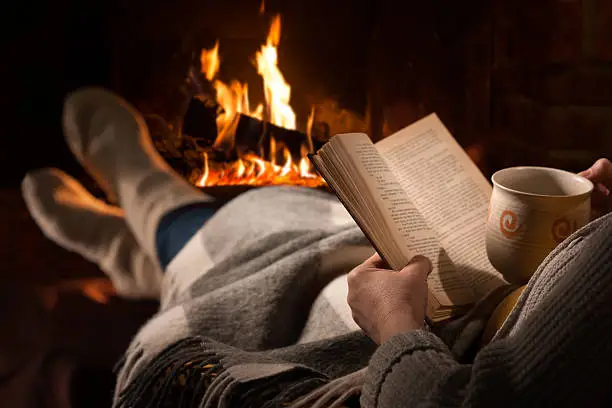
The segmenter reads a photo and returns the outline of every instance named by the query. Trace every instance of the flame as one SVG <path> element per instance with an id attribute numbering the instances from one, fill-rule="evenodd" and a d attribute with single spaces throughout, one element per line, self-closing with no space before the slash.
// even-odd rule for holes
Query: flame
<path id="1" fill-rule="evenodd" d="M 291 88 L 284 78 L 277 65 L 278 59 L 278 52 L 277 47 L 280 41 L 281 27 L 281 22 L 280 15 L 276 15 L 273 19 L 267 39 L 267 41 L 256 54 L 255 57 L 258 73 L 262 76 L 264 84 L 264 92 L 267 109 L 267 119 L 275 125 L 289 129 L 296 129 L 296 117 L 294 112 L 289 103 L 291 94 Z"/>
<path id="2" fill-rule="evenodd" d="M 209 174 L 209 168 L 208 155 L 205 151 L 203 154 L 204 162 L 203 173 L 199 180 L 197 181 L 196 185 L 200 187 L 202 187 L 206 186 L 206 182 L 208 178 Z"/>
<path id="3" fill-rule="evenodd" d="M 306 133 L 307 137 L 308 149 L 306 153 L 314 153 L 314 146 L 312 140 L 312 133 L 314 125 L 315 110 L 313 106 L 309 115 L 307 123 L 307 128 Z M 303 157 L 306 154 L 302 154 Z"/>
<path id="4" fill-rule="evenodd" d="M 280 175 L 284 177 L 285 176 L 290 172 L 293 170 L 293 166 L 292 159 L 290 152 L 286 147 L 284 147 L 283 152 L 285 163 L 282 168 L 281 171 Z"/>
<path id="5" fill-rule="evenodd" d="M 84 278 L 82 279 L 66 280 L 59 283 L 41 288 L 42 292 L 43 302 L 48 309 L 53 309 L 60 298 L 60 295 L 66 293 L 72 294 L 79 293 L 93 301 L 102 304 L 107 304 L 111 298 L 117 295 L 116 289 L 111 281 L 107 278 Z"/>
<path id="6" fill-rule="evenodd" d="M 300 150 L 301 156 L 299 163 L 295 163 L 289 149 L 283 145 L 282 150 L 283 164 L 277 164 L 271 160 L 266 160 L 251 152 L 245 154 L 235 162 L 229 163 L 219 163 L 209 160 L 208 154 L 204 153 L 204 169 L 196 184 L 200 187 L 212 186 L 243 185 L 262 186 L 267 185 L 290 184 L 311 187 L 325 186 L 325 182 L 317 175 L 312 172 L 310 161 L 305 155 L 309 151 L 306 146 L 302 145 Z M 271 143 L 279 144 L 275 141 Z"/>
<path id="7" fill-rule="evenodd" d="M 291 89 L 278 67 L 278 46 L 281 34 L 281 15 L 276 15 L 272 20 L 265 44 L 255 54 L 255 65 L 264 85 L 265 107 L 261 103 L 251 110 L 247 84 L 234 80 L 227 84 L 217 78 L 220 65 L 219 50 L 219 42 L 210 50 L 203 49 L 201 53 L 201 68 L 203 73 L 215 89 L 217 102 L 222 109 L 217 118 L 218 135 L 212 147 L 218 150 L 229 151 L 235 148 L 235 136 L 240 114 L 250 116 L 260 120 L 265 120 L 277 126 L 292 130 L 296 130 L 296 115 L 290 105 Z M 293 184 L 317 187 L 325 184 L 324 180 L 314 173 L 306 156 L 313 148 L 311 136 L 314 114 L 314 109 L 308 119 L 308 125 L 306 146 L 301 146 L 299 164 L 295 163 L 290 151 L 287 147 L 278 143 L 274 137 L 270 137 L 269 160 L 252 153 L 241 154 L 234 163 L 218 163 L 211 161 L 207 153 L 203 155 L 204 164 L 201 175 L 195 184 L 201 186 L 244 184 L 251 185 Z M 281 151 L 283 164 L 277 163 L 277 155 Z M 265 9 L 264 0 L 260 8 Z"/>
<path id="8" fill-rule="evenodd" d="M 219 150 L 229 150 L 233 148 L 235 144 L 234 137 L 239 118 L 239 114 L 244 114 L 262 120 L 264 107 L 261 103 L 253 110 L 250 109 L 248 90 L 248 84 L 243 84 L 236 80 L 231 81 L 229 86 L 219 80 L 214 80 L 213 85 L 216 91 L 216 98 L 219 105 L 223 108 L 223 112 L 217 116 L 217 121 L 218 135 L 213 146 Z"/>
<path id="9" fill-rule="evenodd" d="M 200 57 L 202 69 L 202 72 L 209 81 L 213 80 L 218 72 L 220 65 L 220 60 L 218 52 L 219 48 L 219 42 L 217 41 L 214 47 L 210 50 L 202 50 Z"/>
<path id="10" fill-rule="evenodd" d="M 317 175 L 312 173 L 310 160 L 308 159 L 307 154 L 311 152 L 309 148 L 303 145 L 302 144 L 300 153 L 301 159 L 299 165 L 300 176 L 304 178 L 313 179 L 318 179 Z"/>

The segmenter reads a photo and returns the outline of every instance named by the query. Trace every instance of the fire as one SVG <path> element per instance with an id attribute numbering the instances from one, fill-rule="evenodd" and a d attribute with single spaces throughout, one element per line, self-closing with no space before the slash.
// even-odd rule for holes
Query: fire
<path id="1" fill-rule="evenodd" d="M 268 110 L 268 120 L 275 125 L 289 129 L 296 129 L 296 123 L 295 113 L 289 104 L 291 93 L 291 88 L 284 78 L 277 65 L 278 58 L 277 47 L 280 40 L 281 26 L 280 15 L 276 15 L 271 25 L 266 44 L 262 46 L 260 51 L 255 55 L 258 72 L 262 77 L 264 82 L 265 99 Z"/>
<path id="2" fill-rule="evenodd" d="M 199 187 L 218 185 L 248 185 L 257 186 L 281 184 L 288 184 L 312 187 L 318 187 L 324 185 L 322 179 L 311 171 L 310 163 L 307 157 L 303 156 L 297 164 L 293 161 L 290 151 L 286 146 L 282 150 L 283 162 L 282 166 L 270 160 L 265 160 L 253 153 L 247 153 L 232 163 L 212 163 L 205 152 L 204 157 L 205 162 L 203 174 L 197 184 Z M 301 151 L 304 155 L 309 151 L 303 144 Z M 214 165 L 215 171 L 209 170 Z"/>
<path id="3" fill-rule="evenodd" d="M 281 20 L 279 14 L 272 20 L 265 44 L 256 52 L 254 60 L 258 74 L 263 78 L 265 105 L 259 103 L 255 108 L 251 108 L 248 92 L 248 85 L 235 80 L 230 81 L 229 85 L 218 79 L 217 75 L 220 67 L 219 42 L 210 50 L 203 49 L 200 56 L 202 72 L 215 88 L 217 102 L 223 110 L 217 117 L 218 134 L 212 148 L 226 152 L 234 149 L 236 128 L 241 114 L 269 122 L 277 126 L 292 130 L 296 130 L 296 116 L 290 104 L 291 88 L 278 67 L 278 46 L 281 34 Z M 246 184 L 251 185 L 294 184 L 315 187 L 324 185 L 325 181 L 313 172 L 307 154 L 314 150 L 310 136 L 313 120 L 313 111 L 308 119 L 307 142 L 301 146 L 299 163 L 295 163 L 290 151 L 286 146 L 278 146 L 274 138 L 270 137 L 269 160 L 252 153 L 243 153 L 234 163 L 217 163 L 209 160 L 209 155 L 204 152 L 204 167 L 196 185 L 201 186 Z M 282 153 L 283 164 L 277 164 L 277 153 Z"/>
<path id="4" fill-rule="evenodd" d="M 302 144 L 300 148 L 301 159 L 296 163 L 287 147 L 278 142 L 272 137 L 269 144 L 270 160 L 266 160 L 252 152 L 246 153 L 232 163 L 217 163 L 210 160 L 208 153 L 204 153 L 204 163 L 203 172 L 197 183 L 199 187 L 218 185 L 248 185 L 257 186 L 283 184 L 288 184 L 315 187 L 323 186 L 324 182 L 320 177 L 312 172 L 310 161 L 307 157 L 309 150 L 306 144 Z M 282 163 L 277 164 L 276 159 L 277 155 L 282 156 Z"/>
<path id="5" fill-rule="evenodd" d="M 220 65 L 220 61 L 218 53 L 219 45 L 218 40 L 212 50 L 203 50 L 200 57 L 201 61 L 202 71 L 207 79 L 211 82 L 218 72 Z"/>

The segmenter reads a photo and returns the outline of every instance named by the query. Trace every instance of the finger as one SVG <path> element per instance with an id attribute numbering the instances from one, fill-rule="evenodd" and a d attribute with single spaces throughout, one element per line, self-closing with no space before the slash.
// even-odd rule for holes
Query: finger
<path id="1" fill-rule="evenodd" d="M 582 177 L 589 178 L 591 176 L 591 172 L 590 167 L 589 169 L 582 171 L 576 174 Z"/>
<path id="2" fill-rule="evenodd" d="M 362 263 L 357 266 L 350 271 L 347 277 L 348 281 L 349 287 L 356 285 L 357 283 L 361 281 L 361 276 L 365 273 L 382 269 L 388 268 L 387 264 L 384 262 L 378 253 L 375 253 Z"/>
<path id="3" fill-rule="evenodd" d="M 362 264 L 361 266 L 368 269 L 390 269 L 389 265 L 384 261 L 378 253 L 375 253 L 363 263 Z"/>
<path id="4" fill-rule="evenodd" d="M 423 277 L 424 280 L 426 280 L 433 267 L 431 261 L 427 257 L 420 255 L 416 255 L 410 262 L 407 266 L 403 268 L 400 272 L 404 274 L 418 275 Z"/>
<path id="5" fill-rule="evenodd" d="M 593 220 L 599 216 L 603 215 L 612 210 L 612 195 L 608 189 L 604 185 L 600 183 L 595 183 L 595 187 L 591 196 L 591 202 L 593 211 L 594 209 Z"/>
<path id="6" fill-rule="evenodd" d="M 595 185 L 594 190 L 599 194 L 602 196 L 606 197 L 610 196 L 610 188 L 599 182 L 596 182 Z"/>
<path id="7" fill-rule="evenodd" d="M 598 160 L 588 169 L 578 174 L 592 181 L 598 182 L 603 184 L 607 189 L 612 189 L 612 162 L 605 158 L 603 158 Z"/>

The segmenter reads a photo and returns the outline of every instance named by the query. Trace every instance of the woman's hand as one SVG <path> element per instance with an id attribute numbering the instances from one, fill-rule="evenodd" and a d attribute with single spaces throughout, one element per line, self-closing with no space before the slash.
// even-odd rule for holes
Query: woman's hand
<path id="1" fill-rule="evenodd" d="M 594 165 L 579 174 L 593 182 L 594 188 L 592 195 L 592 204 L 593 214 L 592 218 L 595 219 L 612 211 L 612 163 L 607 159 L 603 158 L 596 161 Z"/>
<path id="2" fill-rule="evenodd" d="M 348 303 L 352 310 L 353 319 L 376 343 L 381 344 L 394 335 L 409 331 L 423 328 L 427 301 L 427 277 L 432 268 L 431 262 L 423 256 L 417 256 L 404 268 L 400 271 L 391 271 L 377 253 L 363 263 L 352 270 L 348 276 Z"/>

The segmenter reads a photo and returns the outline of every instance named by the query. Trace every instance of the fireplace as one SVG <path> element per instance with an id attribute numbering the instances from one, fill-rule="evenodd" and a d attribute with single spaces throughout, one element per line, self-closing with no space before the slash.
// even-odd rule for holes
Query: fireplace
<path id="1" fill-rule="evenodd" d="M 228 2 L 179 2 L 171 8 L 161 2 L 146 3 L 146 14 L 139 5 L 124 6 L 112 30 L 114 60 L 113 87 L 133 102 L 146 114 L 161 151 L 171 163 L 195 184 L 202 187 L 231 184 L 260 185 L 289 183 L 318 187 L 324 184 L 304 157 L 333 133 L 363 131 L 377 140 L 432 111 L 437 112 L 458 140 L 467 149 L 486 173 L 509 165 L 536 164 L 580 170 L 611 150 L 610 137 L 603 137 L 612 130 L 612 101 L 603 90 L 612 79 L 611 55 L 607 45 L 612 38 L 612 7 L 602 0 L 552 0 L 539 3 L 473 0 L 461 3 L 445 0 L 412 2 L 340 0 L 332 4 L 319 0 L 289 2 L 248 0 Z"/>
<path id="2" fill-rule="evenodd" d="M 314 105 L 307 121 L 301 120 L 302 133 L 298 131 L 298 119 L 291 103 L 291 87 L 285 79 L 278 65 L 278 47 L 281 37 L 281 15 L 277 14 L 272 17 L 265 41 L 254 54 L 252 62 L 262 80 L 264 101 L 252 107 L 248 83 L 233 79 L 228 84 L 219 78 L 221 63 L 218 40 L 212 48 L 200 50 L 200 64 L 196 67 L 190 67 L 186 85 L 191 88 L 192 97 L 186 114 L 182 117 L 180 129 L 174 136 L 180 138 L 191 137 L 191 145 L 196 147 L 196 155 L 204 158 L 200 169 L 194 169 L 189 177 L 200 187 L 227 185 L 256 185 L 293 184 L 314 187 L 325 185 L 324 180 L 314 172 L 307 155 L 314 152 L 313 134 L 316 111 Z M 265 12 L 265 4 L 261 3 L 260 14 Z M 194 110 L 194 104 L 203 106 Z"/>

